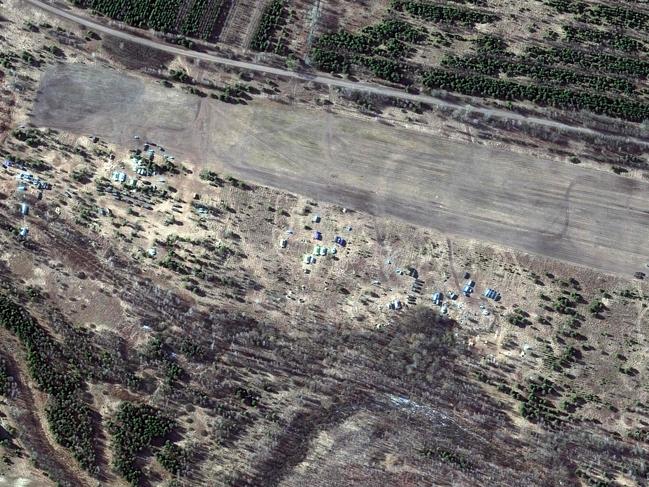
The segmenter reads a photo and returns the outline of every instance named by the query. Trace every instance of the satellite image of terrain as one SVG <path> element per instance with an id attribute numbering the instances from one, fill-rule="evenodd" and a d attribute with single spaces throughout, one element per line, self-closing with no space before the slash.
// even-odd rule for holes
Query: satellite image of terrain
<path id="1" fill-rule="evenodd" d="M 649 3 L 641 0 L 0 0 L 0 487 L 391 487 L 648 486 L 649 478 Z"/>

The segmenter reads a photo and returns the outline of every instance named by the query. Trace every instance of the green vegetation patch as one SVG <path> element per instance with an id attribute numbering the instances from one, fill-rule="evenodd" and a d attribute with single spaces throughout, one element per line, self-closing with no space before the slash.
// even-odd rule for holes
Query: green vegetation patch
<path id="1" fill-rule="evenodd" d="M 568 42 L 573 42 L 582 44 L 587 43 L 595 44 L 599 47 L 603 46 L 627 52 L 642 52 L 646 51 L 644 43 L 626 35 L 614 32 L 598 30 L 586 27 L 570 26 L 564 26 L 565 38 Z"/>
<path id="2" fill-rule="evenodd" d="M 40 325 L 19 306 L 4 296 L 0 296 L 0 324 L 16 335 L 26 350 L 28 371 L 39 389 L 49 394 L 50 400 L 47 406 L 47 417 L 50 428 L 57 442 L 69 449 L 75 458 L 84 469 L 91 469 L 96 463 L 94 444 L 95 435 L 89 407 L 80 399 L 82 381 L 80 373 L 63 359 L 60 347 Z"/>
<path id="3" fill-rule="evenodd" d="M 9 374 L 6 361 L 2 358 L 0 358 L 0 395 L 6 396 L 10 393 L 11 389 L 12 378 Z"/>
<path id="4" fill-rule="evenodd" d="M 603 24 L 640 30 L 646 30 L 649 25 L 649 14 L 624 7 L 625 6 L 598 4 L 591 4 L 582 1 L 566 0 L 546 0 L 545 3 L 554 8 L 557 12 L 567 14 L 574 14 L 578 15 L 578 20 L 584 23 Z"/>
<path id="5" fill-rule="evenodd" d="M 596 113 L 635 122 L 641 122 L 649 118 L 649 104 L 621 98 L 614 98 L 596 93 L 578 92 L 573 90 L 544 86 L 539 86 L 497 79 L 481 75 L 456 73 L 436 68 L 428 71 L 424 76 L 423 82 L 425 86 L 431 89 L 442 89 L 467 95 L 506 100 L 529 101 L 539 105 L 548 106 L 566 110 L 587 110 Z"/>
<path id="6" fill-rule="evenodd" d="M 316 42 L 310 54 L 311 59 L 315 66 L 324 71 L 348 73 L 353 65 L 361 65 L 369 69 L 375 76 L 389 81 L 403 83 L 408 66 L 402 60 L 412 54 L 413 49 L 410 45 L 422 43 L 426 38 L 426 32 L 404 21 L 396 19 L 388 19 L 378 24 L 367 27 L 355 34 L 342 31 L 321 36 Z"/>
<path id="7" fill-rule="evenodd" d="M 138 28 L 151 29 L 166 33 L 179 34 L 197 38 L 208 39 L 224 10 L 222 1 L 194 0 L 186 13 L 182 11 L 185 3 L 181 0 L 72 0 L 75 5 L 85 8 L 89 8 L 98 13 Z"/>
<path id="8" fill-rule="evenodd" d="M 114 454 L 113 465 L 120 475 L 133 485 L 138 485 L 143 472 L 136 466 L 137 455 L 143 450 L 152 446 L 154 440 L 162 439 L 172 431 L 175 425 L 174 421 L 164 415 L 157 409 L 148 405 L 138 405 L 127 402 L 121 403 L 115 416 L 108 424 L 108 428 L 112 436 L 112 446 Z"/>
<path id="9" fill-rule="evenodd" d="M 632 82 L 624 78 L 585 74 L 571 69 L 557 67 L 530 59 L 522 59 L 515 56 L 503 56 L 499 54 L 492 55 L 478 55 L 463 57 L 449 56 L 443 59 L 441 65 L 459 71 L 477 73 L 495 77 L 504 74 L 511 78 L 526 78 L 548 84 L 560 86 L 575 86 L 601 92 L 614 91 L 629 94 L 636 88 Z"/>
<path id="10" fill-rule="evenodd" d="M 174 475 L 181 475 L 186 473 L 188 464 L 188 452 L 183 448 L 168 441 L 166 441 L 162 448 L 156 453 L 156 458 L 161 465 L 167 470 Z"/>
<path id="11" fill-rule="evenodd" d="M 406 0 L 393 0 L 392 4 L 392 8 L 399 12 L 404 11 L 417 18 L 430 22 L 455 24 L 458 23 L 469 25 L 473 25 L 481 23 L 491 23 L 500 19 L 494 14 L 448 5 L 441 5 L 418 1 Z"/>
<path id="12" fill-rule="evenodd" d="M 277 42 L 277 38 L 276 34 L 284 23 L 284 18 L 287 14 L 286 9 L 286 4 L 285 0 L 272 0 L 270 4 L 265 8 L 258 27 L 251 42 L 251 48 L 258 51 L 263 51 L 274 52 L 278 54 L 285 54 L 287 49 L 285 43 Z"/>
<path id="13" fill-rule="evenodd" d="M 461 454 L 451 450 L 440 447 L 436 447 L 432 448 L 426 448 L 422 451 L 422 455 L 428 458 L 435 458 L 443 462 L 454 466 L 463 471 L 468 471 L 472 469 L 472 466 L 465 456 Z"/>

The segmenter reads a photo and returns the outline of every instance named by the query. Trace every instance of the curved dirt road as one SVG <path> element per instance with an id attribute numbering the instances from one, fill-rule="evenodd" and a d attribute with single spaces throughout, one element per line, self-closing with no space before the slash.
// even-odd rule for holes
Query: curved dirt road
<path id="1" fill-rule="evenodd" d="M 547 119 L 522 115 L 505 110 L 476 107 L 466 104 L 457 104 L 427 95 L 413 94 L 400 90 L 376 84 L 361 82 L 356 82 L 324 75 L 311 75 L 251 62 L 233 60 L 213 54 L 189 50 L 184 48 L 137 36 L 79 16 L 38 0 L 26 0 L 27 3 L 60 17 L 108 35 L 172 54 L 252 71 L 276 75 L 308 82 L 313 82 L 324 85 L 428 104 L 444 108 L 463 109 L 486 116 L 529 124 L 547 127 L 563 131 L 592 136 L 605 137 L 609 139 L 649 146 L 649 140 L 630 137 L 605 134 L 595 130 L 579 126 L 573 126 Z"/>

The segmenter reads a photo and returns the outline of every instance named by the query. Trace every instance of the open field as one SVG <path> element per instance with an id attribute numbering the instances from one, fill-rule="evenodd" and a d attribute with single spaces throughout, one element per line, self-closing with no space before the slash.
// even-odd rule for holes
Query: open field
<path id="1" fill-rule="evenodd" d="M 280 105 L 230 106 L 192 97 L 99 67 L 59 66 L 45 73 L 32 118 L 36 125 L 98 135 L 127 146 L 135 133 L 152 140 L 164 140 L 169 149 L 209 168 L 229 171 L 254 181 L 379 215 L 384 214 L 449 233 L 481 239 L 614 273 L 630 274 L 642 268 L 647 258 L 645 245 L 649 238 L 649 184 L 604 173 L 477 146 L 465 145 L 376 123 Z"/>

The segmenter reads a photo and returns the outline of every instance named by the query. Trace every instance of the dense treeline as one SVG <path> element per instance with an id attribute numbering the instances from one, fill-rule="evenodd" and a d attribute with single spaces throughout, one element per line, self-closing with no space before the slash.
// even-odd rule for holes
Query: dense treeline
<path id="1" fill-rule="evenodd" d="M 568 42 L 587 43 L 593 43 L 602 46 L 627 52 L 631 52 L 646 51 L 643 43 L 631 37 L 618 33 L 607 31 L 602 31 L 585 27 L 568 26 L 564 26 L 565 38 Z"/>
<path id="2" fill-rule="evenodd" d="M 10 393 L 11 387 L 11 381 L 6 361 L 2 358 L 0 358 L 0 395 L 6 395 Z"/>
<path id="3" fill-rule="evenodd" d="M 506 100 L 515 100 L 528 101 L 541 105 L 552 106 L 560 109 L 575 110 L 587 110 L 600 114 L 635 122 L 640 122 L 649 119 L 649 105 L 625 99 L 608 97 L 600 94 L 580 92 L 552 87 L 531 85 L 496 79 L 481 75 L 456 73 L 451 72 L 440 69 L 430 69 L 423 77 L 424 85 L 432 89 L 442 89 L 467 95 Z"/>
<path id="4" fill-rule="evenodd" d="M 258 51 L 262 51 L 275 52 L 281 55 L 282 46 L 274 40 L 275 35 L 281 26 L 285 12 L 285 0 L 272 0 L 270 4 L 265 8 L 258 27 L 251 42 L 251 48 Z"/>
<path id="5" fill-rule="evenodd" d="M 223 7 L 223 1 L 210 5 L 210 0 L 197 0 L 192 3 L 191 7 L 178 26 L 178 17 L 183 4 L 183 0 L 73 0 L 75 5 L 91 9 L 110 18 L 124 22 L 132 26 L 145 29 L 152 29 L 167 33 L 182 34 L 191 37 L 208 38 L 213 26 L 208 24 L 201 31 L 201 25 L 206 24 L 205 19 L 210 18 L 213 25 Z"/>
<path id="6" fill-rule="evenodd" d="M 622 6 L 614 6 L 602 4 L 589 4 L 583 1 L 565 0 L 546 0 L 546 4 L 552 7 L 560 13 L 579 14 L 579 20 L 585 23 L 602 24 L 607 24 L 640 30 L 645 30 L 649 25 L 649 15 L 643 12 L 629 9 Z"/>
<path id="7" fill-rule="evenodd" d="M 404 64 L 393 60 L 376 57 L 357 56 L 355 59 L 358 64 L 361 64 L 370 70 L 376 77 L 396 83 L 402 83 L 406 80 L 405 70 L 407 69 Z"/>
<path id="8" fill-rule="evenodd" d="M 114 453 L 113 464 L 118 473 L 133 485 L 139 485 L 142 473 L 136 465 L 137 454 L 150 446 L 154 440 L 163 438 L 173 430 L 176 423 L 157 409 L 148 405 L 138 405 L 127 402 L 121 403 L 113 420 L 109 421 L 108 428 L 112 436 L 112 445 Z"/>
<path id="9" fill-rule="evenodd" d="M 405 11 L 413 16 L 429 22 L 446 23 L 454 24 L 459 23 L 470 25 L 481 23 L 491 23 L 499 19 L 497 15 L 489 13 L 457 7 L 450 5 L 442 5 L 410 0 L 393 0 L 392 6 L 397 12 Z"/>
<path id="10" fill-rule="evenodd" d="M 207 29 L 202 33 L 200 29 L 202 23 L 205 18 L 212 15 L 214 20 L 217 18 L 222 8 L 222 2 L 220 1 L 213 5 L 211 10 L 207 11 L 210 6 L 210 0 L 195 0 L 190 10 L 184 18 L 180 28 L 180 33 L 186 36 L 207 39 L 209 36 L 211 29 Z"/>
<path id="11" fill-rule="evenodd" d="M 465 4 L 469 4 L 477 6 L 485 7 L 488 5 L 487 4 L 486 0 L 450 0 L 454 3 Z"/>
<path id="12" fill-rule="evenodd" d="M 89 407 L 75 396 L 55 395 L 46 408 L 46 418 L 57 442 L 69 450 L 85 469 L 92 469 L 95 465 L 94 443 L 95 431 L 90 420 L 91 412 Z"/>
<path id="13" fill-rule="evenodd" d="M 81 377 L 78 371 L 65 362 L 58 345 L 39 324 L 20 307 L 4 296 L 0 296 L 0 324 L 17 336 L 27 352 L 27 364 L 30 375 L 39 389 L 50 395 L 50 401 L 47 407 L 47 416 L 50 428 L 56 440 L 63 446 L 68 448 L 83 468 L 91 469 L 95 466 L 94 433 L 90 415 L 90 410 L 80 398 L 82 383 Z"/>
<path id="14" fill-rule="evenodd" d="M 397 83 L 404 81 L 407 66 L 402 60 L 411 54 L 413 49 L 410 45 L 422 43 L 426 36 L 426 32 L 400 20 L 390 19 L 373 26 L 369 26 L 354 34 L 342 31 L 321 36 L 315 43 L 310 55 L 313 63 L 320 69 L 331 72 L 348 72 L 354 64 L 365 66 L 372 71 L 375 76 Z"/>
<path id="15" fill-rule="evenodd" d="M 144 0 L 93 0 L 89 2 L 89 6 L 94 10 L 115 19 L 120 20 L 137 27 L 147 28 L 152 6 L 151 2 Z M 164 12 L 169 12 L 166 8 Z"/>
<path id="16" fill-rule="evenodd" d="M 548 48 L 532 46 L 527 49 L 526 54 L 526 59 L 533 59 L 537 62 L 543 64 L 560 64 L 578 67 L 587 71 L 595 72 L 616 74 L 644 78 L 649 75 L 649 61 L 627 57 L 620 57 L 609 54 L 600 53 L 592 54 L 583 51 L 567 48 L 558 48 L 554 47 Z"/>
<path id="17" fill-rule="evenodd" d="M 178 11 L 182 3 L 181 0 L 155 0 L 150 3 L 150 12 L 147 21 L 146 27 L 163 32 L 171 33 L 175 31 Z"/>
<path id="18" fill-rule="evenodd" d="M 598 91 L 604 92 L 612 90 L 629 94 L 634 91 L 634 84 L 625 79 L 621 78 L 582 74 L 570 69 L 559 68 L 540 62 L 532 62 L 513 56 L 507 56 L 492 55 L 486 55 L 470 56 L 463 58 L 452 56 L 447 57 L 442 60 L 442 65 L 456 70 L 473 72 L 491 76 L 497 76 L 504 73 L 509 77 L 524 77 L 543 82 L 563 86 L 568 86 L 572 85 L 586 87 Z"/>
<path id="19" fill-rule="evenodd" d="M 188 464 L 188 454 L 186 450 L 179 446 L 168 441 L 166 441 L 162 448 L 156 453 L 156 458 L 164 468 L 174 475 L 181 475 L 187 472 Z"/>

